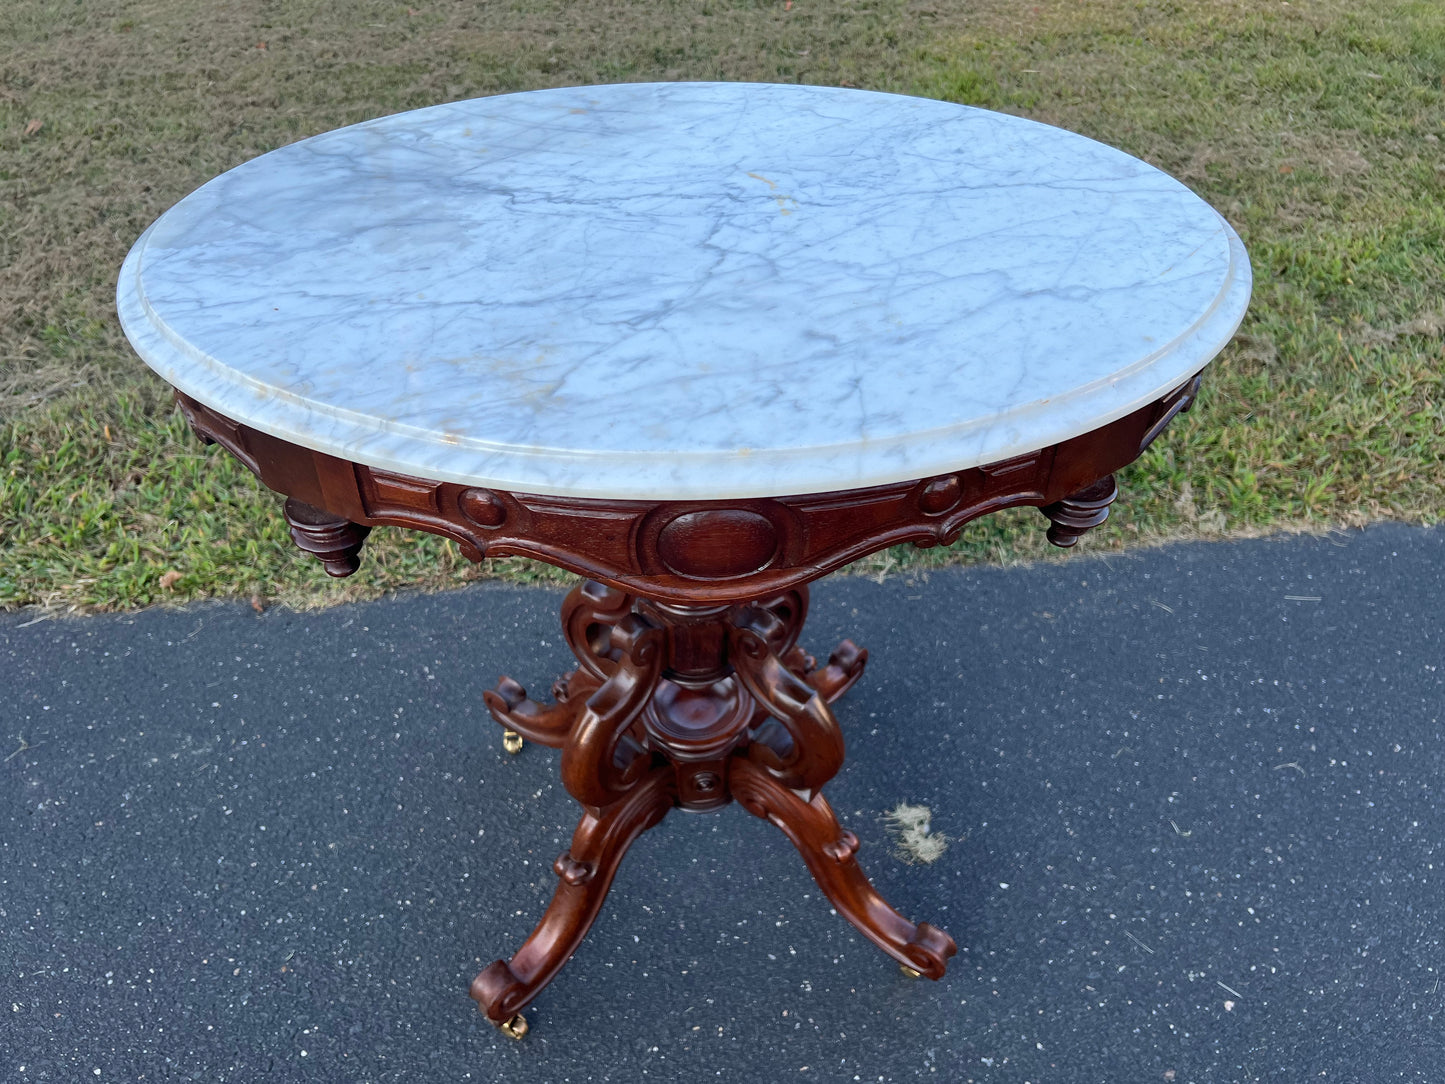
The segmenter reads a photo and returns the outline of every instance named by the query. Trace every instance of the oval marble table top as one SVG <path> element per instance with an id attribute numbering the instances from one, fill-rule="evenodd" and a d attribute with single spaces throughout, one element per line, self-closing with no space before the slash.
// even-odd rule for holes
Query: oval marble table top
<path id="1" fill-rule="evenodd" d="M 1011 457 L 1086 432 L 1158 398 L 1202 368 L 1229 340 L 1247 307 L 1251 278 L 1245 250 L 1225 220 L 1180 183 L 1133 157 L 1077 135 L 1024 119 L 938 101 L 840 88 L 769 84 L 669 83 L 564 88 L 449 103 L 328 132 L 261 156 L 210 181 L 164 214 L 134 245 L 119 276 L 118 307 L 125 331 L 142 358 L 178 389 L 241 423 L 322 452 L 415 476 L 525 492 L 640 499 L 731 498 L 838 490 L 918 478 Z"/>

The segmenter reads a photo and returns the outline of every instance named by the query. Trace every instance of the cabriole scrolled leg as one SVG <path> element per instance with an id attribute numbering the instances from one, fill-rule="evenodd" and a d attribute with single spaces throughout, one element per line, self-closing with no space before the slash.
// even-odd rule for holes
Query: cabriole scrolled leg
<path id="1" fill-rule="evenodd" d="M 490 1020 L 499 1025 L 508 1023 L 536 996 L 573 954 L 596 919 L 624 853 L 639 834 L 660 822 L 674 803 L 673 772 L 668 768 L 656 769 L 624 797 L 602 811 L 588 811 L 580 821 L 568 849 L 553 863 L 559 882 L 552 901 L 538 925 L 510 961 L 496 960 L 473 979 L 469 992 Z"/>
<path id="2" fill-rule="evenodd" d="M 858 837 L 841 827 L 828 802 L 818 793 L 808 803 L 757 764 L 739 759 L 731 769 L 732 796 L 750 813 L 774 824 L 793 842 L 818 885 L 837 911 L 879 947 L 904 966 L 935 980 L 944 975 L 948 959 L 957 953 L 955 942 L 947 933 L 927 923 L 915 925 L 896 911 L 879 895 L 856 861 Z"/>
<path id="3" fill-rule="evenodd" d="M 851 640 L 844 639 L 832 652 L 825 666 L 810 670 L 802 675 L 827 703 L 833 703 L 848 691 L 861 677 L 868 658 L 868 650 L 860 648 Z"/>
<path id="4" fill-rule="evenodd" d="M 587 699 L 597 689 L 597 683 L 584 673 L 574 672 L 556 683 L 553 688 L 554 700 L 553 704 L 539 704 L 528 697 L 524 687 L 507 677 L 501 678 L 495 690 L 488 690 L 483 693 L 483 700 L 491 715 L 506 730 L 535 743 L 558 748 L 564 744 Z"/>
<path id="5" fill-rule="evenodd" d="M 555 682 L 552 689 L 553 704 L 545 704 L 530 700 L 524 687 L 509 677 L 501 678 L 496 688 L 482 695 L 491 716 L 505 729 L 508 752 L 520 751 L 521 739 L 561 749 L 588 700 L 615 668 L 620 650 L 611 643 L 610 629 L 631 613 L 631 597 L 594 581 L 583 581 L 569 593 L 562 607 L 562 624 L 568 642 L 580 664 L 577 668 Z"/>

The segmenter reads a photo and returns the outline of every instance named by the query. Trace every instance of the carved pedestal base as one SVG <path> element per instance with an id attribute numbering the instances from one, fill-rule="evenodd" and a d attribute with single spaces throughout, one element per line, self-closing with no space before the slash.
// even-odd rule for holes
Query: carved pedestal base
<path id="1" fill-rule="evenodd" d="M 521 687 L 505 677 L 484 699 L 497 722 L 526 739 L 562 749 L 562 781 L 585 810 L 568 849 L 553 864 L 560 881 L 553 900 L 536 929 L 510 961 L 497 960 L 475 977 L 470 992 L 492 1022 L 515 1029 L 515 1018 L 572 955 L 596 918 L 624 853 L 638 834 L 659 823 L 670 809 L 714 810 L 735 799 L 749 812 L 775 824 L 796 846 L 820 888 L 840 914 L 903 966 L 937 980 L 957 947 L 943 930 L 906 920 L 880 897 L 856 862 L 857 837 L 843 828 L 819 790 L 843 764 L 844 742 L 829 704 L 854 684 L 866 663 L 866 653 L 845 640 L 821 668 L 796 645 L 807 611 L 806 587 L 741 605 L 684 605 L 655 603 L 588 580 L 572 591 L 563 605 L 562 624 L 580 666 L 555 684 L 550 706 L 531 701 Z"/>

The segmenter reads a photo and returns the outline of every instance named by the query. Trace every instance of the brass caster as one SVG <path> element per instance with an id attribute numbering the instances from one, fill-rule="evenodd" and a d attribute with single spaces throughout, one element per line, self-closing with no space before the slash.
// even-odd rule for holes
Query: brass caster
<path id="1" fill-rule="evenodd" d="M 520 734 L 511 730 L 505 730 L 503 736 L 503 744 L 504 750 L 509 754 L 514 755 L 519 754 L 523 747 L 524 741 Z M 525 1034 L 525 1021 L 522 1029 Z"/>
<path id="2" fill-rule="evenodd" d="M 902 974 L 909 978 L 916 979 L 921 978 L 920 972 L 904 964 L 900 964 L 899 969 Z"/>
<path id="3" fill-rule="evenodd" d="M 528 1032 L 529 1028 L 528 1022 L 522 1014 L 518 1013 L 506 1021 L 494 1024 L 500 1032 L 514 1040 L 522 1040 Z"/>

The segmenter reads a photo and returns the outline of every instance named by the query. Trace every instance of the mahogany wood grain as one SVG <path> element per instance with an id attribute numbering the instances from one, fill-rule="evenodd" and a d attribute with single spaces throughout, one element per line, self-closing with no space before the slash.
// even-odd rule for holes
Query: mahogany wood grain
<path id="1" fill-rule="evenodd" d="M 1136 459 L 1173 416 L 1193 403 L 1200 380 L 1196 377 L 1164 398 L 1089 433 L 1009 460 L 926 479 L 838 492 L 725 501 L 626 501 L 516 493 L 410 477 L 315 452 L 235 422 L 179 393 L 177 398 L 193 429 L 204 439 L 226 446 L 271 489 L 360 526 L 394 525 L 429 531 L 454 539 L 468 559 L 512 555 L 536 558 L 651 600 L 679 603 L 728 602 L 771 595 L 808 582 L 881 548 L 905 542 L 925 546 L 952 543 L 968 521 L 1003 508 L 1022 505 L 1059 509 L 1064 530 L 1072 531 L 1068 501 Z"/>
<path id="2" fill-rule="evenodd" d="M 1037 505 L 1050 522 L 1049 541 L 1066 547 L 1106 520 L 1118 492 L 1113 475 L 1139 455 L 1198 394 L 1198 376 L 1154 403 L 1078 437 L 1012 459 L 925 479 L 840 492 L 722 501 L 607 500 L 527 494 L 409 477 L 310 450 L 242 425 L 179 393 L 180 406 L 199 437 L 225 446 L 269 487 L 288 496 L 284 511 L 296 544 L 319 558 L 330 576 L 350 575 L 371 527 L 396 524 L 453 538 L 470 560 L 514 554 L 544 560 L 586 577 L 562 603 L 562 627 L 578 666 L 554 684 L 551 703 L 534 702 L 520 685 L 505 676 L 483 699 L 497 722 L 528 740 L 562 750 L 560 776 L 583 812 L 568 850 L 556 859 L 557 892 L 536 928 L 510 960 L 497 960 L 476 976 L 470 991 L 490 1020 L 504 1026 L 555 976 L 592 926 L 629 845 L 671 809 L 714 810 L 734 800 L 785 833 L 838 913 L 898 962 L 930 978 L 940 978 L 957 947 L 946 933 L 926 923 L 914 924 L 882 900 L 856 862 L 857 837 L 842 827 L 820 791 L 844 764 L 844 738 L 830 707 L 861 676 L 868 654 L 845 640 L 821 667 L 797 644 L 808 610 L 808 582 L 885 546 L 949 544 L 973 518 L 1007 507 Z"/>

